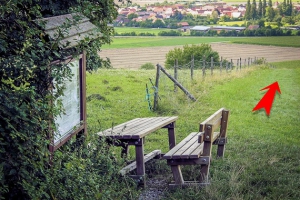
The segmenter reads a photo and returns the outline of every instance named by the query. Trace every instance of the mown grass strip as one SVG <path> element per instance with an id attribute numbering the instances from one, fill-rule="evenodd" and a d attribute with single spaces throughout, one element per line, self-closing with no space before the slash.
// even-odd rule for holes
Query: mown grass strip
<path id="1" fill-rule="evenodd" d="M 300 47 L 300 36 L 280 36 L 276 37 L 259 37 L 247 38 L 243 38 L 240 40 L 235 40 L 231 42 L 235 43 L 246 44 L 265 45 L 279 46 L 288 47 Z"/>
<path id="2" fill-rule="evenodd" d="M 183 45 L 190 44 L 212 43 L 213 42 L 230 42 L 239 38 L 211 37 L 140 37 L 136 36 L 134 37 L 115 37 L 113 38 L 113 42 L 109 45 L 105 45 L 104 44 L 103 49 L 117 48 L 129 48 L 148 47 L 169 46 Z"/>
<path id="3" fill-rule="evenodd" d="M 245 37 L 241 38 L 235 37 L 141 37 L 135 36 L 133 37 L 114 37 L 113 42 L 109 45 L 104 45 L 102 49 L 121 48 L 129 48 L 150 47 L 169 46 L 199 44 L 203 43 L 224 42 L 230 42 L 244 44 L 268 45 L 278 46 L 293 47 L 300 47 L 300 36 L 264 37 Z"/>

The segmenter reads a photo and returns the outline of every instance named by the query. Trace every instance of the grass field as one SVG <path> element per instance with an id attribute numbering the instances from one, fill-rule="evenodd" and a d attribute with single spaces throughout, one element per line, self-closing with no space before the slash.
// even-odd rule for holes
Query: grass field
<path id="1" fill-rule="evenodd" d="M 103 46 L 103 49 L 114 48 L 127 48 L 146 47 L 167 46 L 181 45 L 190 44 L 211 43 L 212 42 L 229 42 L 238 38 L 236 38 L 204 37 L 114 37 L 111 45 L 107 45 Z"/>
<path id="2" fill-rule="evenodd" d="M 191 44 L 211 43 L 214 42 L 231 42 L 236 43 L 253 44 L 268 45 L 281 46 L 300 47 L 300 36 L 283 36 L 281 37 L 245 37 L 241 38 L 237 37 L 114 37 L 113 42 L 109 45 L 104 45 L 102 49 L 119 48 L 130 48 L 145 47 L 168 46 Z"/>
<path id="3" fill-rule="evenodd" d="M 231 111 L 228 128 L 228 141 L 224 160 L 213 159 L 211 170 L 211 185 L 203 189 L 196 189 L 190 188 L 183 190 L 165 191 L 165 199 L 300 199 L 300 161 L 299 157 L 300 147 L 299 121 L 300 115 L 300 61 L 289 61 L 275 64 L 278 68 L 271 68 L 264 66 L 259 66 L 236 72 L 209 75 L 204 79 L 200 71 L 196 71 L 194 81 L 189 80 L 187 71 L 180 71 L 179 74 L 185 87 L 198 99 L 195 103 L 191 101 L 180 91 L 173 93 L 173 84 L 167 77 L 162 77 L 159 90 L 160 95 L 159 108 L 157 112 L 151 112 L 148 108 L 148 103 L 145 99 L 145 84 L 150 85 L 149 78 L 155 78 L 155 70 L 101 70 L 87 76 L 87 96 L 98 94 L 103 98 L 93 98 L 87 103 L 89 132 L 90 134 L 137 117 L 162 116 L 179 116 L 176 129 L 177 141 L 182 139 L 191 132 L 198 130 L 198 123 L 221 107 L 225 107 Z M 282 94 L 275 97 L 270 117 L 267 117 L 263 110 L 253 113 L 252 110 L 264 94 L 258 90 L 276 81 L 280 84 Z M 145 146 L 146 153 L 156 149 L 166 152 L 168 140 L 166 130 L 158 131 L 147 138 Z M 154 176 L 170 177 L 171 173 L 165 162 L 161 160 L 152 170 Z M 183 171 L 184 177 L 194 179 L 199 169 L 195 167 L 184 167 Z M 129 152 L 134 155 L 132 148 Z"/>
<path id="4" fill-rule="evenodd" d="M 143 33 L 149 33 L 153 34 L 158 35 L 159 32 L 164 31 L 169 31 L 173 29 L 161 28 L 148 28 L 132 27 L 114 27 L 114 29 L 117 33 L 121 34 L 119 33 L 126 33 L 135 32 L 136 34 Z"/>
<path id="5" fill-rule="evenodd" d="M 253 44 L 262 45 L 272 45 L 276 46 L 295 47 L 300 47 L 300 36 L 284 36 L 280 37 L 270 37 L 248 38 L 244 38 L 240 40 L 234 40 L 233 43 Z M 300 60 L 300 56 L 299 54 L 299 58 Z"/>
<path id="6" fill-rule="evenodd" d="M 241 26 L 245 24 L 245 21 L 231 21 L 229 22 L 218 22 L 219 25 L 223 25 L 230 26 L 237 25 Z"/>

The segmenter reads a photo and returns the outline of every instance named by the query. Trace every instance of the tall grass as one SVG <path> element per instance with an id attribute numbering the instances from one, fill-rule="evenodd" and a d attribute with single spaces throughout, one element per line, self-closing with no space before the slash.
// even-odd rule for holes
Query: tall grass
<path id="1" fill-rule="evenodd" d="M 175 115 L 179 116 L 176 126 L 177 143 L 192 131 L 197 131 L 199 123 L 221 107 L 225 107 L 231 111 L 228 128 L 228 142 L 225 153 L 225 158 L 221 160 L 213 159 L 210 173 L 211 185 L 203 189 L 197 188 L 180 189 L 166 192 L 166 199 L 300 199 L 300 155 L 300 136 L 299 132 L 300 106 L 300 61 L 275 63 L 276 68 L 261 66 L 220 74 L 215 72 L 213 76 L 208 75 L 203 79 L 201 72 L 195 72 L 194 80 L 189 80 L 187 72 L 179 72 L 184 84 L 193 95 L 197 98 L 197 102 L 192 102 L 180 90 L 176 93 L 173 92 L 173 83 L 167 78 L 162 78 L 160 83 L 159 92 L 161 98 L 157 112 L 151 112 L 148 108 L 148 103 L 145 99 L 145 84 L 150 85 L 149 78 L 155 79 L 155 70 L 100 70 L 96 73 L 87 76 L 87 89 L 88 97 L 92 94 L 100 94 L 105 99 L 95 98 L 88 102 L 88 124 L 92 126 L 98 124 L 99 131 L 108 128 L 113 124 L 118 124 L 137 117 L 162 116 L 168 116 Z M 266 117 L 264 110 L 252 113 L 253 108 L 264 94 L 260 89 L 276 81 L 280 84 L 282 94 L 275 97 L 270 117 Z M 160 130 L 146 138 L 145 149 L 146 153 L 160 148 L 163 152 L 167 152 L 168 140 L 166 130 Z M 184 167 L 183 172 L 186 178 L 196 179 L 195 175 L 200 169 L 195 167 Z M 163 166 L 159 166 L 158 172 L 165 177 L 171 177 L 170 170 L 163 161 Z M 130 152 L 134 156 L 132 148 Z"/>

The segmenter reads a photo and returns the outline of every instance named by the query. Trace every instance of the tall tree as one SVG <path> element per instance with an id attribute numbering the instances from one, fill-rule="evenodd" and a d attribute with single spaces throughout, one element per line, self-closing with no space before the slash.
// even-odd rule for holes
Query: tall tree
<path id="1" fill-rule="evenodd" d="M 263 0 L 262 9 L 262 16 L 265 16 L 266 10 L 267 5 L 266 0 Z"/>
<path id="2" fill-rule="evenodd" d="M 272 0 L 269 0 L 268 3 L 268 7 L 272 7 L 273 5 L 272 4 Z"/>
<path id="3" fill-rule="evenodd" d="M 253 1 L 251 5 L 251 8 L 250 13 L 251 19 L 256 19 L 257 17 L 257 8 L 256 1 L 254 0 Z"/>
<path id="4" fill-rule="evenodd" d="M 250 0 L 247 1 L 245 16 L 244 15 L 245 20 L 247 20 L 251 19 L 251 13 L 250 15 L 251 11 L 251 7 Z"/>
<path id="5" fill-rule="evenodd" d="M 291 16 L 292 16 L 293 11 L 293 7 L 292 0 L 288 0 L 287 2 L 286 15 Z"/>
<path id="6" fill-rule="evenodd" d="M 287 15 L 287 2 L 288 1 L 284 0 L 282 4 L 282 8 L 280 9 L 282 9 L 282 13 L 283 15 Z"/>
<path id="7" fill-rule="evenodd" d="M 261 0 L 259 0 L 259 3 L 257 11 L 257 16 L 260 18 L 264 17 L 263 16 L 263 6 L 262 8 L 263 5 Z"/>
<path id="8" fill-rule="evenodd" d="M 268 6 L 266 9 L 266 15 L 265 15 L 268 21 L 273 21 L 273 20 L 275 16 L 275 12 L 273 8 L 273 7 Z"/>

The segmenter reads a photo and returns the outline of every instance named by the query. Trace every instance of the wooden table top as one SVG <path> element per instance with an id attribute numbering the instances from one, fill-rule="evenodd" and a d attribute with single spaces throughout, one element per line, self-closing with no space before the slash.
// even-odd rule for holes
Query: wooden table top
<path id="1" fill-rule="evenodd" d="M 175 122 L 178 118 L 178 116 L 173 116 L 169 117 L 156 117 L 142 118 L 138 118 L 128 121 L 98 133 L 97 134 L 102 137 L 111 137 L 117 139 L 137 139 L 145 137 L 148 134 L 166 126 L 173 122 Z"/>

